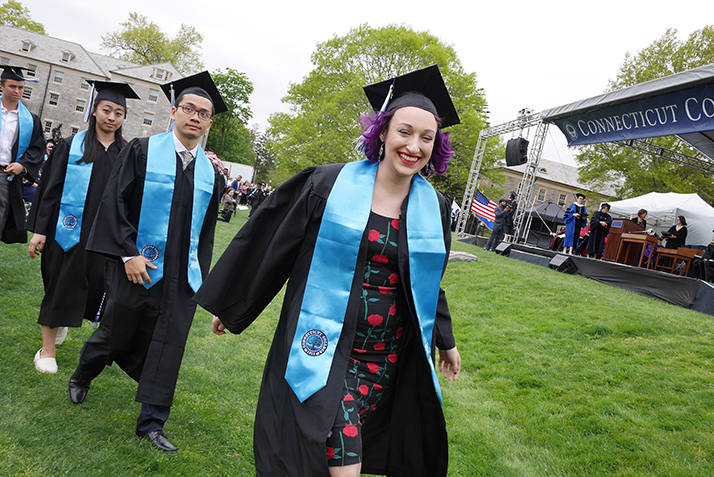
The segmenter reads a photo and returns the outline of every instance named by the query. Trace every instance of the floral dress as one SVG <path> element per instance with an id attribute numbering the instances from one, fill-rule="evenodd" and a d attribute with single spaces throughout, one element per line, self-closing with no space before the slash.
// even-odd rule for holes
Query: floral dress
<path id="1" fill-rule="evenodd" d="M 326 442 L 327 459 L 330 466 L 345 466 L 361 462 L 361 431 L 362 421 L 370 411 L 374 410 L 385 393 L 389 383 L 394 377 L 404 329 L 403 304 L 397 260 L 399 219 L 392 219 L 371 213 L 368 223 L 367 253 L 358 322 L 344 385 L 343 396 L 332 431 Z"/>

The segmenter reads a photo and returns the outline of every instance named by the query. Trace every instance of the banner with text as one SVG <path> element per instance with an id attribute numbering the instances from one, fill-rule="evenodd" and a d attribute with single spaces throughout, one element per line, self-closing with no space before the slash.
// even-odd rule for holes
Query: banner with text
<path id="1" fill-rule="evenodd" d="M 635 139 L 714 130 L 714 86 L 712 84 L 633 102 L 596 111 L 572 116 L 554 121 L 567 138 L 569 146 L 592 144 L 622 140 Z"/>

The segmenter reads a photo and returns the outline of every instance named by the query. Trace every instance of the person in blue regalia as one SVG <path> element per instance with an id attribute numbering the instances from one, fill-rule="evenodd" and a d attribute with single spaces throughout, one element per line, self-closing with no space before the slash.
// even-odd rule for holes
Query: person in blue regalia
<path id="1" fill-rule="evenodd" d="M 95 321 L 104 293 L 104 276 L 105 257 L 85 251 L 89 234 L 106 185 L 119 153 L 126 143 L 121 131 L 127 112 L 126 99 L 141 99 L 128 84 L 97 81 L 93 81 L 91 97 L 96 93 L 88 119 L 88 129 L 60 142 L 44 168 L 42 194 L 38 194 L 31 211 L 33 219 L 27 225 L 34 233 L 28 248 L 30 259 L 41 255 L 41 268 L 45 293 L 41 306 L 38 321 L 41 326 L 43 345 L 35 356 L 35 366 L 38 371 L 53 374 L 57 372 L 56 353 L 55 346 L 62 343 L 68 327 L 80 327 L 84 319 Z"/>
<path id="2" fill-rule="evenodd" d="M 171 116 L 173 127 L 168 133 L 132 140 L 121 152 L 110 177 L 88 240 L 87 250 L 108 257 L 105 272 L 105 297 L 100 326 L 89 338 L 82 349 L 77 368 L 69 381 L 68 390 L 71 402 L 81 404 L 87 397 L 91 383 L 106 366 L 115 362 L 138 383 L 136 401 L 142 403 L 135 434 L 163 452 L 176 453 L 178 448 L 164 435 L 164 426 L 169 416 L 181 362 L 196 306 L 190 299 L 200 285 L 210 266 L 219 203 L 225 184 L 223 176 L 206 156 L 198 142 L 212 125 L 212 116 L 228 110 L 208 72 L 203 72 L 161 86 L 172 102 Z"/>
<path id="3" fill-rule="evenodd" d="M 265 367 L 254 426 L 255 471 L 259 477 L 301 476 L 306 477 L 357 476 L 361 474 L 447 476 L 448 467 L 448 442 L 435 361 L 446 379 L 456 380 L 461 366 L 445 295 L 439 286 L 449 254 L 451 203 L 433 189 L 425 177 L 446 172 L 452 152 L 448 134 L 440 129 L 460 122 L 437 65 L 364 87 L 374 111 L 362 117 L 362 143 L 367 160 L 307 168 L 276 189 L 235 237 L 194 298 L 204 308 L 214 313 L 213 331 L 240 333 L 251 324 L 288 281 L 281 315 Z M 252 270 L 250 275 L 235 270 Z"/>
<path id="4" fill-rule="evenodd" d="M 575 202 L 569 206 L 564 215 L 565 229 L 565 236 L 563 245 L 564 249 L 564 253 L 571 254 L 578 246 L 580 238 L 580 230 L 587 225 L 587 212 L 584 204 L 586 198 L 583 194 L 577 193 Z"/>
<path id="5" fill-rule="evenodd" d="M 23 177 L 35 183 L 38 178 L 38 173 L 42 165 L 45 148 L 45 139 L 39 118 L 28 110 L 21 101 L 24 91 L 26 81 L 38 82 L 37 78 L 25 78 L 22 73 L 25 68 L 3 64 L 0 79 L 2 90 L 0 97 L 1 112 L 0 135 L 0 240 L 5 243 L 27 243 L 27 232 L 25 228 L 26 211 L 23 199 Z"/>

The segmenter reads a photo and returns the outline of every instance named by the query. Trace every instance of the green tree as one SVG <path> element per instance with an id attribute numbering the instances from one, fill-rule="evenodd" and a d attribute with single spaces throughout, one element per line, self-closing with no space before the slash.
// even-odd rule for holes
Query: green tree
<path id="1" fill-rule="evenodd" d="M 10 0 L 0 6 L 0 24 L 14 27 L 46 35 L 44 25 L 31 19 L 30 13 L 29 9 L 23 6 L 20 1 Z"/>
<path id="2" fill-rule="evenodd" d="M 318 45 L 311 58 L 314 68 L 302 83 L 291 85 L 283 102 L 290 104 L 291 113 L 274 113 L 269 120 L 268 135 L 273 138 L 269 146 L 278 161 L 278 166 L 284 173 L 292 174 L 309 165 L 351 161 L 364 157 L 356 150 L 356 140 L 361 132 L 358 121 L 361 114 L 371 109 L 362 90 L 363 85 L 370 84 L 434 64 L 438 64 L 461 119 L 461 124 L 450 128 L 456 152 L 446 177 L 433 181 L 435 187 L 451 197 L 459 197 L 463 194 L 479 132 L 487 123 L 485 112 L 486 103 L 483 91 L 476 88 L 476 74 L 465 72 L 452 46 L 444 44 L 437 37 L 425 32 L 417 32 L 407 27 L 391 25 L 381 28 L 372 28 L 365 24 L 353 29 L 344 37 L 335 37 Z M 486 165 L 492 165 L 496 156 L 493 152 L 487 156 Z"/>
<path id="3" fill-rule="evenodd" d="M 243 164 L 253 164 L 255 156 L 253 149 L 251 133 L 246 126 L 252 115 L 249 105 L 249 97 L 254 88 L 252 84 L 246 75 L 230 68 L 226 68 L 225 72 L 219 69 L 212 73 L 213 79 L 226 104 L 228 111 L 213 117 L 213 122 L 207 142 L 207 148 L 215 152 L 221 159 Z"/>
<path id="4" fill-rule="evenodd" d="M 173 38 L 162 32 L 157 24 L 150 22 L 146 16 L 131 12 L 128 20 L 120 24 L 121 29 L 103 36 L 101 46 L 105 49 L 110 51 L 110 56 L 143 65 L 167 62 L 172 63 L 181 74 L 186 75 L 200 71 L 204 69 L 199 50 L 202 48 L 203 35 L 191 26 L 182 24 L 177 35 Z"/>
<path id="5" fill-rule="evenodd" d="M 714 185 L 711 175 L 668 161 L 621 147 L 606 147 L 595 145 L 580 148 L 576 159 L 580 165 L 580 180 L 600 184 L 621 182 L 618 194 L 624 198 L 636 196 L 651 192 L 699 193 L 704 200 L 714 205 Z M 693 32 L 686 41 L 679 41 L 676 29 L 668 29 L 665 34 L 635 55 L 627 53 L 615 79 L 610 81 L 607 91 L 612 91 L 709 64 L 714 63 L 714 27 L 706 26 L 700 30 Z M 689 155 L 698 155 L 695 151 L 674 136 L 653 138 L 656 145 Z"/>
<path id="6" fill-rule="evenodd" d="M 254 146 L 255 156 L 254 166 L 255 170 L 254 176 L 256 182 L 263 182 L 270 183 L 275 187 L 288 178 L 282 178 L 279 173 L 276 178 L 275 170 L 277 164 L 275 156 L 271 152 L 269 146 L 271 139 L 267 134 L 261 132 L 258 126 L 254 125 L 251 131 Z"/>

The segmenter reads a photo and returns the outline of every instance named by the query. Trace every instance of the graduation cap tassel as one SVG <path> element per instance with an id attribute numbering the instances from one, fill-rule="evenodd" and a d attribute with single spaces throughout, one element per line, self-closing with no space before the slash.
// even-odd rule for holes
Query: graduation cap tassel
<path id="1" fill-rule="evenodd" d="M 176 107 L 175 103 L 176 99 L 175 98 L 175 94 L 173 86 L 173 84 L 171 84 L 170 89 L 170 103 L 172 108 Z M 167 127 L 166 132 L 170 132 L 174 130 L 174 126 L 175 126 L 173 118 L 170 117 L 169 120 Z"/>
<path id="2" fill-rule="evenodd" d="M 380 110 L 381 112 L 385 111 L 392 97 L 392 96 L 394 90 L 395 82 L 396 78 L 395 78 L 392 83 L 382 106 Z"/>
<path id="3" fill-rule="evenodd" d="M 88 123 L 89 121 L 91 112 L 93 108 L 93 104 L 95 95 L 95 85 L 93 81 L 92 86 L 90 93 L 89 101 L 85 108 L 85 114 L 83 120 L 83 122 Z"/>

